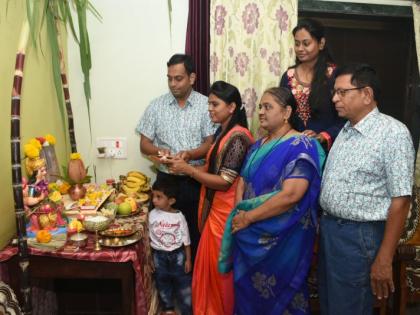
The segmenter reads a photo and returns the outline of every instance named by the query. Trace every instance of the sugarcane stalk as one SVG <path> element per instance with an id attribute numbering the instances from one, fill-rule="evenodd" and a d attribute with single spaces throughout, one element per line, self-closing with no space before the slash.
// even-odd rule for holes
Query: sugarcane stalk
<path id="1" fill-rule="evenodd" d="M 64 98 L 66 109 L 68 125 L 69 140 L 70 140 L 71 150 L 72 154 L 77 152 L 77 148 L 75 135 L 73 114 L 72 109 L 70 98 L 69 87 L 66 72 L 62 39 L 59 22 L 56 18 L 56 24 L 57 38 L 59 49 L 60 66 L 61 78 L 62 85 Z"/>
<path id="2" fill-rule="evenodd" d="M 24 314 L 32 314 L 31 297 L 31 288 L 29 278 L 29 254 L 27 240 L 25 221 L 25 215 L 23 197 L 20 146 L 20 113 L 21 91 L 23 80 L 23 74 L 25 57 L 29 34 L 29 23 L 26 18 L 22 25 L 17 52 L 12 92 L 11 107 L 11 148 L 12 170 L 12 180 L 18 241 L 18 253 L 20 273 L 20 285 L 23 298 L 23 305 L 22 309 Z"/>

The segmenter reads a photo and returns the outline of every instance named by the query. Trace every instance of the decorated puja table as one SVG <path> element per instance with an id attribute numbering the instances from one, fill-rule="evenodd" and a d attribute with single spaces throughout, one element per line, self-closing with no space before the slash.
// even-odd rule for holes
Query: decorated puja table
<path id="1" fill-rule="evenodd" d="M 89 184 L 82 187 L 85 192 L 79 199 L 71 198 L 71 193 L 62 195 L 53 190 L 49 195 L 48 199 L 29 209 L 29 221 L 27 227 L 29 254 L 29 275 L 31 280 L 46 279 L 99 279 L 119 280 L 121 284 L 121 314 L 147 314 L 151 300 L 151 292 L 150 251 L 147 232 L 148 193 L 138 192 L 128 196 L 127 192 L 119 192 L 106 185 Z M 0 277 L 7 280 L 19 294 L 18 246 L 11 245 L 0 251 Z M 136 181 L 130 188 L 134 190 L 144 187 L 145 191 L 150 191 L 149 178 L 142 181 Z M 56 303 L 55 299 L 46 299 L 46 303 Z M 57 305 L 51 305 L 52 310 Z"/>
<path id="2" fill-rule="evenodd" d="M 122 314 L 147 314 L 147 288 L 149 281 L 145 279 L 144 272 L 148 253 L 145 249 L 147 237 L 143 238 L 145 212 L 141 214 L 125 218 L 117 218 L 116 221 L 121 224 L 134 223 L 141 235 L 141 240 L 129 246 L 113 247 L 102 247 L 99 251 L 95 249 L 95 234 L 89 234 L 86 248 L 77 248 L 71 245 L 67 245 L 57 250 L 47 250 L 30 246 L 30 278 L 71 279 L 117 279 L 121 281 L 121 291 Z M 17 281 L 17 256 L 18 250 L 16 246 L 7 246 L 0 254 L 0 262 L 11 282 Z"/>

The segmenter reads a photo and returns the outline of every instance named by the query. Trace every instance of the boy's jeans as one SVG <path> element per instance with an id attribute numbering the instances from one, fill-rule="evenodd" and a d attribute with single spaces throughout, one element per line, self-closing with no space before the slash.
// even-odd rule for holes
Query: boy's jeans
<path id="1" fill-rule="evenodd" d="M 174 310 L 175 306 L 174 301 L 174 296 L 176 299 L 177 305 L 182 315 L 188 315 L 192 313 L 191 308 L 191 273 L 185 273 L 185 252 L 183 246 L 171 252 L 153 250 L 153 257 L 155 268 L 154 276 L 156 285 L 163 308 L 163 310 Z"/>

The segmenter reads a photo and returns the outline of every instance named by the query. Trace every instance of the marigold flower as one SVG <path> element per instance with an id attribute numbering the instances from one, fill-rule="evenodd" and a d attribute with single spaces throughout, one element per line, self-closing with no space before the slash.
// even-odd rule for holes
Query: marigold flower
<path id="1" fill-rule="evenodd" d="M 61 201 L 62 197 L 61 193 L 59 191 L 55 191 L 49 195 L 49 199 L 54 202 L 58 202 Z"/>
<path id="2" fill-rule="evenodd" d="M 79 153 L 71 153 L 70 158 L 72 160 L 76 160 L 80 159 L 81 161 L 81 154 Z"/>
<path id="3" fill-rule="evenodd" d="M 61 194 L 67 194 L 70 187 L 71 187 L 69 183 L 65 182 L 64 182 L 60 185 L 59 186 L 59 190 Z"/>
<path id="4" fill-rule="evenodd" d="M 24 145 L 24 152 L 27 157 L 31 158 L 35 158 L 39 157 L 40 153 L 40 149 L 34 145 L 30 143 Z"/>
<path id="5" fill-rule="evenodd" d="M 45 134 L 45 138 L 47 142 L 51 145 L 55 145 L 56 141 L 56 138 L 52 135 L 51 134 L 47 134 L 46 136 Z"/>
<path id="6" fill-rule="evenodd" d="M 40 142 L 40 141 L 35 138 L 31 138 L 28 143 L 33 145 L 39 149 L 39 151 L 42 147 L 41 143 Z"/>
<path id="7" fill-rule="evenodd" d="M 48 186 L 48 190 L 51 192 L 60 190 L 59 189 L 59 188 L 56 182 L 52 182 L 54 183 L 49 183 Z"/>

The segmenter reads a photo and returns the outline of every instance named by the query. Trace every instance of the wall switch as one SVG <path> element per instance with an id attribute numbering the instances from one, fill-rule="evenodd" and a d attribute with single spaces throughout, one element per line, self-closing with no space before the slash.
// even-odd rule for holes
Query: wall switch
<path id="1" fill-rule="evenodd" d="M 124 137 L 101 137 L 96 139 L 97 157 L 100 158 L 125 159 L 127 158 L 127 139 Z"/>

